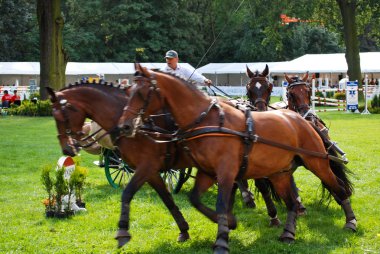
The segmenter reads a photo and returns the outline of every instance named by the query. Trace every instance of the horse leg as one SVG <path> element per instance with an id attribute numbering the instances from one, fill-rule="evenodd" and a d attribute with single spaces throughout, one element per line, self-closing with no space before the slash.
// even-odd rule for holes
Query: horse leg
<path id="1" fill-rule="evenodd" d="M 214 179 L 198 170 L 197 175 L 196 173 L 195 183 L 193 188 L 190 193 L 189 197 L 190 201 L 195 208 L 204 215 L 208 218 L 215 223 L 219 222 L 218 221 L 218 217 L 216 211 L 215 211 L 208 207 L 203 204 L 200 199 L 200 196 L 204 193 L 215 183 Z M 228 225 L 230 229 L 235 229 L 237 225 L 236 220 L 234 216 L 230 215 L 229 217 L 228 215 Z"/>
<path id="2" fill-rule="evenodd" d="M 302 204 L 301 199 L 300 195 L 299 197 L 298 189 L 296 185 L 294 180 L 294 176 L 292 174 L 291 176 L 291 185 L 293 190 L 296 197 L 297 205 L 297 216 L 301 216 L 306 214 L 306 207 Z"/>
<path id="3" fill-rule="evenodd" d="M 261 193 L 266 205 L 268 214 L 270 218 L 270 226 L 277 226 L 281 225 L 281 221 L 278 219 L 277 214 L 277 210 L 271 197 L 270 188 L 270 183 L 268 179 L 262 178 L 260 179 L 256 179 L 255 181 L 255 185 L 260 192 Z"/>
<path id="4" fill-rule="evenodd" d="M 130 207 L 130 203 L 134 195 L 146 181 L 146 178 L 143 170 L 136 170 L 126 187 L 123 191 L 122 196 L 121 213 L 118 225 L 119 228 L 115 237 L 118 242 L 118 247 L 120 248 L 130 241 L 131 237 L 129 231 L 129 221 Z"/>
<path id="5" fill-rule="evenodd" d="M 247 180 L 238 180 L 237 183 L 243 199 L 243 201 L 248 208 L 255 208 L 256 206 L 254 199 L 254 195 L 250 192 Z"/>
<path id="6" fill-rule="evenodd" d="M 324 185 L 325 185 L 336 201 L 341 206 L 345 213 L 346 221 L 344 228 L 349 229 L 356 232 L 357 224 L 357 220 L 350 203 L 349 197 L 351 194 L 351 192 L 342 180 L 336 176 L 334 174 L 330 167 L 328 167 L 329 169 L 326 174 L 326 171 L 317 170 L 317 171 L 313 170 L 312 172 L 321 179 Z M 336 168 L 333 170 L 339 170 L 339 166 L 340 167 L 344 168 L 343 164 L 333 164 Z"/>
<path id="7" fill-rule="evenodd" d="M 291 180 L 291 173 L 283 173 L 281 174 L 277 174 L 271 177 L 270 179 L 274 186 L 277 193 L 284 201 L 286 205 L 288 211 L 286 223 L 283 232 L 280 237 L 280 241 L 290 243 L 295 240 L 296 223 L 297 215 L 297 204 L 294 189 L 293 191 Z"/>
<path id="8" fill-rule="evenodd" d="M 179 209 L 175 203 L 171 194 L 169 193 L 163 180 L 158 174 L 152 174 L 149 179 L 148 182 L 156 191 L 172 215 L 177 224 L 177 225 L 180 230 L 180 232 L 178 238 L 178 242 L 183 242 L 189 239 L 190 237 L 188 232 L 189 228 L 189 226 L 187 222 L 184 218 L 182 214 Z"/>
<path id="9" fill-rule="evenodd" d="M 229 253 L 229 248 L 228 244 L 229 238 L 229 229 L 228 214 L 232 211 L 233 201 L 231 194 L 234 194 L 236 191 L 236 184 L 234 187 L 234 183 L 233 179 L 228 179 L 228 175 L 227 177 L 223 178 L 218 181 L 218 194 L 216 208 L 217 213 L 218 229 L 217 236 L 216 240 L 214 244 L 214 254 L 224 254 Z"/>

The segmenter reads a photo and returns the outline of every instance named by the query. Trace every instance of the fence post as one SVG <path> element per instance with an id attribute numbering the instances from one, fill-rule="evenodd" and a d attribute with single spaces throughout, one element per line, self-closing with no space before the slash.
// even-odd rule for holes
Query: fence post
<path id="1" fill-rule="evenodd" d="M 364 111 L 360 114 L 371 114 L 368 110 L 367 105 L 368 101 L 367 96 L 368 89 L 367 91 L 368 87 L 368 76 L 366 73 L 365 82 L 365 88 L 364 92 L 365 100 L 365 107 Z"/>

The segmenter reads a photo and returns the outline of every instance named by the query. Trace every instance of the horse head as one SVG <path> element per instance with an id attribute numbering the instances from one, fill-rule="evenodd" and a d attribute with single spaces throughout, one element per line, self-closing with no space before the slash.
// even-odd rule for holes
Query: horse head
<path id="1" fill-rule="evenodd" d="M 61 148 L 64 155 L 74 156 L 79 152 L 79 147 L 77 141 L 81 139 L 84 135 L 82 129 L 85 119 L 85 115 L 83 111 L 81 111 L 79 107 L 75 105 L 66 98 L 63 92 L 55 92 L 51 87 L 46 87 L 52 103 L 52 113 L 55 120 L 58 132 L 57 138 L 58 137 Z"/>
<path id="2" fill-rule="evenodd" d="M 135 67 L 136 71 L 133 85 L 129 91 L 130 95 L 130 99 L 128 103 L 125 107 L 122 115 L 119 121 L 119 127 L 122 131 L 125 136 L 130 137 L 134 137 L 137 131 L 142 125 L 145 118 L 154 113 L 158 111 L 162 108 L 164 103 L 163 98 L 160 94 L 159 89 L 156 85 L 157 83 L 156 76 L 154 71 L 150 71 L 146 68 L 135 62 Z"/>
<path id="3" fill-rule="evenodd" d="M 288 84 L 287 90 L 288 108 L 302 115 L 306 114 L 310 110 L 311 100 L 311 90 L 310 86 L 308 82 L 308 73 L 307 71 L 301 79 L 297 76 L 290 77 L 286 74 L 284 74 Z"/>
<path id="4" fill-rule="evenodd" d="M 247 67 L 247 75 L 250 79 L 249 83 L 246 85 L 247 93 L 250 102 L 253 106 L 257 107 L 258 111 L 266 111 L 269 103 L 271 93 L 273 88 L 273 84 L 268 81 L 267 76 L 269 73 L 268 65 L 267 64 L 262 73 L 259 73 L 257 69 L 254 73 Z"/>

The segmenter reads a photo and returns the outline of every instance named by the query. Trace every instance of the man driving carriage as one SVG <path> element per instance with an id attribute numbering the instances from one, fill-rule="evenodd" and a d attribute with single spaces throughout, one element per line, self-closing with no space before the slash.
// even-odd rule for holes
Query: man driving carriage
<path id="1" fill-rule="evenodd" d="M 167 65 L 163 68 L 161 70 L 165 72 L 175 73 L 176 74 L 181 76 L 185 79 L 189 81 L 192 81 L 202 85 L 208 85 L 208 86 L 212 84 L 212 80 L 208 79 L 196 71 L 192 71 L 192 70 L 178 63 L 179 61 L 178 53 L 174 50 L 170 50 L 166 52 L 165 57 Z"/>

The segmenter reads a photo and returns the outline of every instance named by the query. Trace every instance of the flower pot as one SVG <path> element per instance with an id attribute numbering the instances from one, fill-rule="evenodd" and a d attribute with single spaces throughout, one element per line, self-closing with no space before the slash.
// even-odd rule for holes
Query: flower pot
<path id="1" fill-rule="evenodd" d="M 45 212 L 45 214 L 47 218 L 51 218 L 55 217 L 55 211 L 51 210 L 49 210 Z"/>
<path id="2" fill-rule="evenodd" d="M 78 200 L 76 202 L 77 206 L 81 208 L 85 208 L 86 207 L 86 203 Z"/>
<path id="3" fill-rule="evenodd" d="M 55 213 L 54 217 L 57 218 L 67 218 L 73 215 L 74 215 L 74 211 L 65 211 L 63 212 L 55 212 Z"/>

